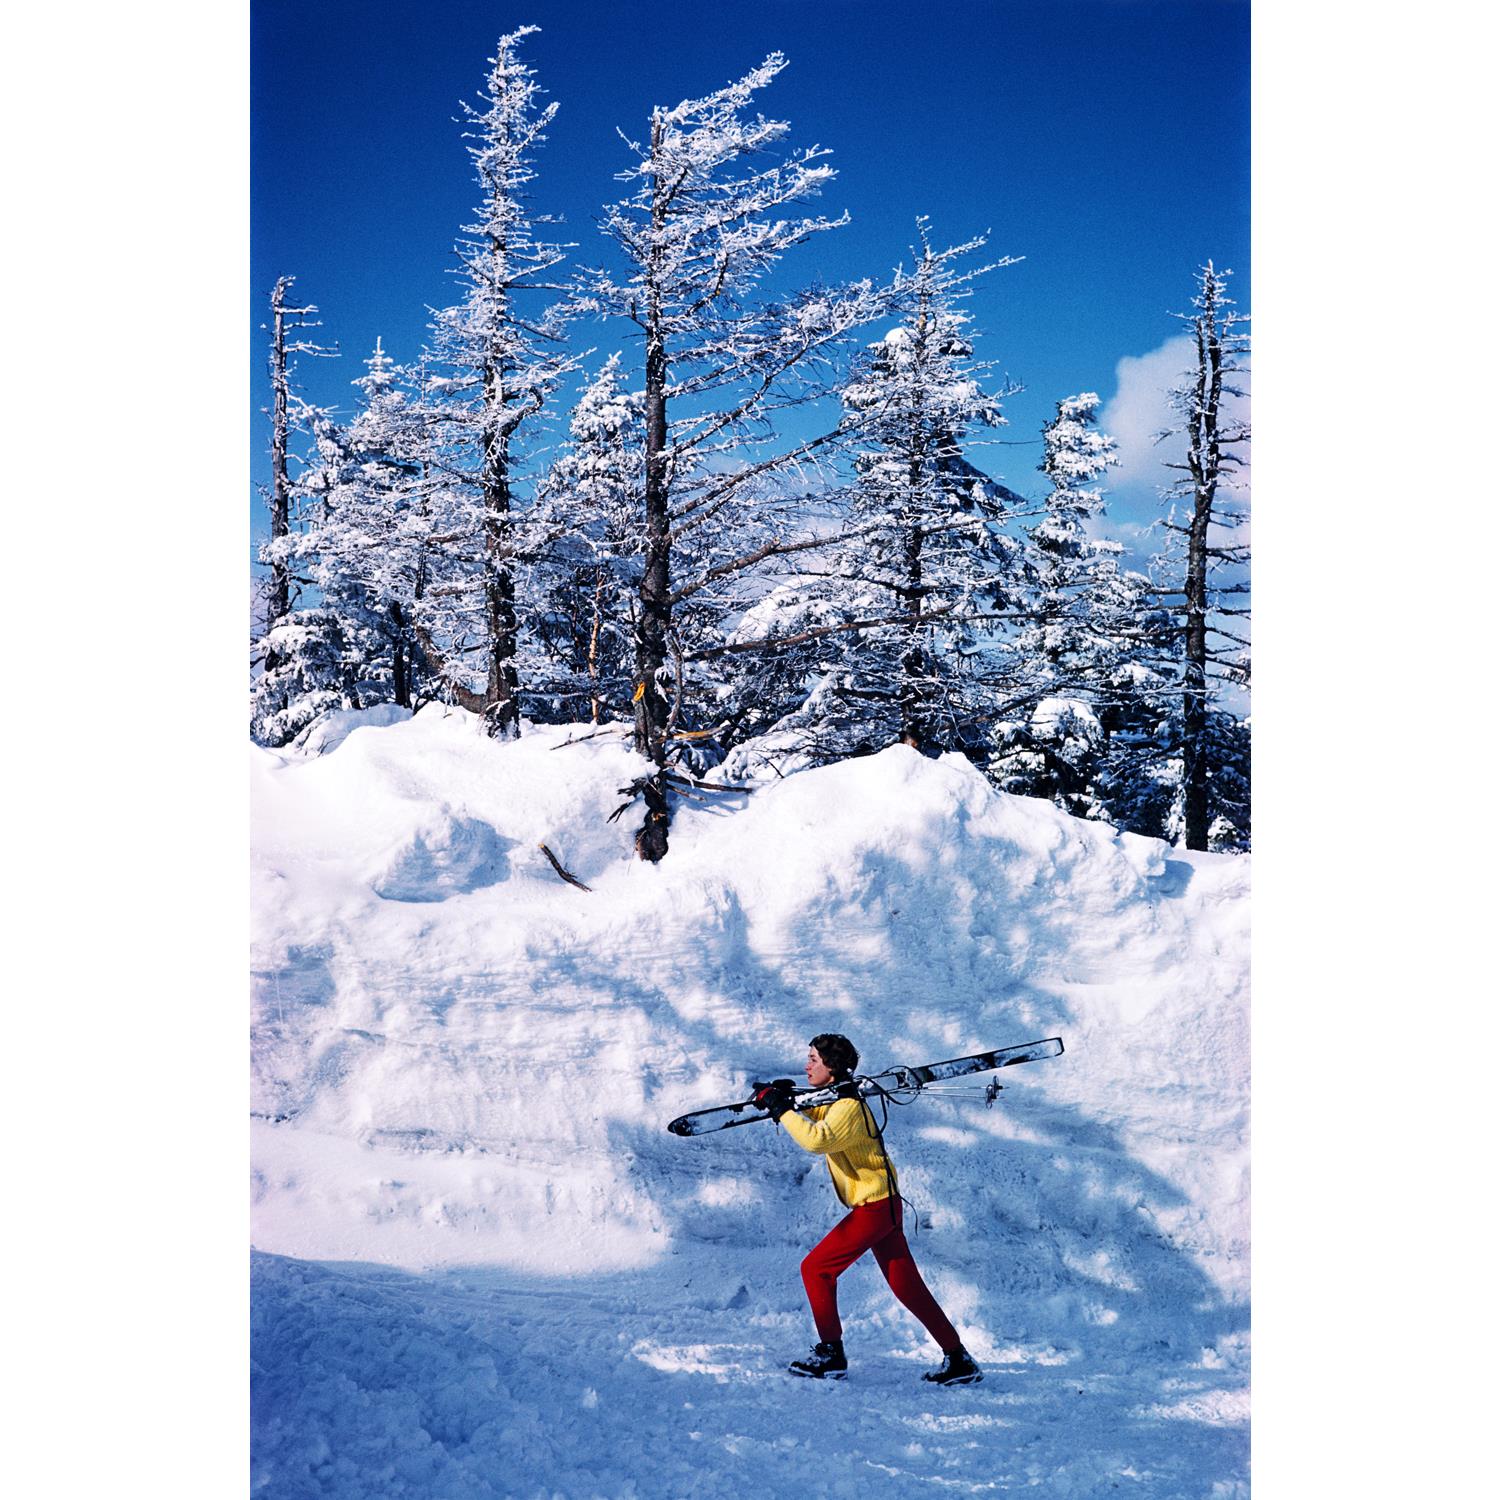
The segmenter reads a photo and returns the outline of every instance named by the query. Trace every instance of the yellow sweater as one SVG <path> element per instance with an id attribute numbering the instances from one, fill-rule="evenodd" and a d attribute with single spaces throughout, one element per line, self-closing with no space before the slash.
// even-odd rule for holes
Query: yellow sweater
<path id="1" fill-rule="evenodd" d="M 824 1155 L 840 1202 L 849 1208 L 889 1198 L 897 1185 L 893 1167 L 888 1173 L 887 1160 L 873 1130 L 868 1106 L 855 1099 L 840 1099 L 829 1105 L 812 1107 L 807 1118 L 793 1110 L 782 1114 L 779 1124 L 808 1152 Z"/>

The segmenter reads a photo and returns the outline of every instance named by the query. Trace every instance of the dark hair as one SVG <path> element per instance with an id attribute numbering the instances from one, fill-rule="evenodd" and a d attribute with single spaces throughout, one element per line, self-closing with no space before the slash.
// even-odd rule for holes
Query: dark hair
<path id="1" fill-rule="evenodd" d="M 824 1062 L 835 1075 L 849 1075 L 858 1066 L 860 1054 L 847 1037 L 836 1033 L 822 1033 L 811 1039 L 810 1046 L 817 1050 Z"/>

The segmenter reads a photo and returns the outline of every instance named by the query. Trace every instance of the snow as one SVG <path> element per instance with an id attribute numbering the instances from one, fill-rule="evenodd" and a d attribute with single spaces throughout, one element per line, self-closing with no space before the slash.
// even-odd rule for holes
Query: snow
<path id="1" fill-rule="evenodd" d="M 1182 851 L 996 791 L 959 756 L 930 760 L 901 746 L 679 810 L 661 866 L 631 857 L 633 815 L 607 822 L 641 763 L 621 737 L 548 726 L 496 743 L 466 713 L 354 714 L 299 751 L 254 750 L 253 1427 L 255 1492 L 279 1496 L 664 1496 L 737 1492 L 884 1495 L 1041 1490 L 1052 1496 L 1248 1494 L 1248 859 Z M 917 1379 L 937 1352 L 864 1261 L 840 1283 L 852 1375 L 842 1386 L 790 1380 L 782 1369 L 813 1340 L 797 1263 L 840 1214 L 822 1166 L 768 1126 L 681 1140 L 662 1128 L 674 1115 L 740 1097 L 750 1076 L 797 1073 L 808 1036 L 831 1028 L 853 1036 L 871 1070 L 1061 1034 L 1064 1056 L 1006 1071 L 993 1109 L 977 1089 L 893 1110 L 887 1138 L 921 1228 L 908 1227 L 918 1265 L 988 1374 L 981 1386 L 937 1391 Z M 586 894 L 557 879 L 538 843 L 594 890 Z"/>

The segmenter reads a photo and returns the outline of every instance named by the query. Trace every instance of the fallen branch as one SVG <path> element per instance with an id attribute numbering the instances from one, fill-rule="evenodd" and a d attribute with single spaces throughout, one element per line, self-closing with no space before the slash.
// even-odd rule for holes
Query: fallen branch
<path id="1" fill-rule="evenodd" d="M 729 721 L 725 720 L 715 727 L 698 730 L 677 730 L 665 736 L 668 741 L 684 740 L 694 740 L 706 738 L 719 734 L 727 728 Z"/>
<path id="2" fill-rule="evenodd" d="M 591 892 L 592 888 L 581 881 L 565 868 L 545 843 L 540 843 L 538 846 L 562 880 L 586 892 Z"/>
<path id="3" fill-rule="evenodd" d="M 667 781 L 675 787 L 690 786 L 717 792 L 750 794 L 756 789 L 754 786 L 728 783 L 716 783 L 691 777 L 674 769 L 670 769 L 665 773 Z"/>
<path id="4" fill-rule="evenodd" d="M 624 731 L 628 732 L 630 725 L 609 725 L 587 734 L 569 739 L 551 747 L 553 751 L 590 740 L 594 738 Z"/>

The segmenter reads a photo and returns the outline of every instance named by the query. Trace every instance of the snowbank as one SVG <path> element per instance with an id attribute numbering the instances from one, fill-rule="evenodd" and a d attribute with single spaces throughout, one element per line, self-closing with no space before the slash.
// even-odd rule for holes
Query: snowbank
<path id="1" fill-rule="evenodd" d="M 638 809 L 609 824 L 622 787 L 645 768 L 619 736 L 534 728 L 513 744 L 488 741 L 468 714 L 432 709 L 338 725 L 317 754 L 254 752 L 254 1241 L 258 1250 L 258 1461 L 281 1493 L 344 1494 L 337 1458 L 312 1452 L 351 1422 L 387 1461 L 420 1428 L 409 1493 L 507 1494 L 551 1493 L 537 1468 L 513 1488 L 484 1489 L 511 1449 L 456 1415 L 468 1457 L 457 1461 L 416 1403 L 381 1405 L 342 1326 L 375 1294 L 444 1345 L 442 1360 L 411 1362 L 494 1412 L 519 1398 L 507 1363 L 431 1333 L 455 1295 L 487 1328 L 505 1306 L 563 1298 L 569 1330 L 590 1329 L 589 1297 L 616 1308 L 593 1408 L 575 1391 L 568 1420 L 591 1421 L 647 1369 L 714 1383 L 736 1371 L 781 1392 L 780 1363 L 804 1341 L 797 1258 L 837 1216 L 821 1166 L 764 1126 L 682 1141 L 662 1129 L 675 1114 L 740 1096 L 751 1075 L 798 1072 L 808 1036 L 830 1028 L 852 1035 L 871 1070 L 1061 1034 L 1065 1056 L 1009 1071 L 994 1109 L 977 1096 L 925 1099 L 892 1117 L 888 1139 L 923 1224 L 914 1245 L 928 1278 L 980 1359 L 1109 1380 L 1144 1371 L 1125 1408 L 1179 1433 L 1152 1472 L 1185 1474 L 1183 1494 L 1241 1483 L 1247 1255 L 1248 860 L 1182 852 L 995 791 L 959 756 L 932 761 L 901 747 L 680 811 L 665 863 L 646 867 L 630 853 Z M 923 1336 L 874 1278 L 851 1273 L 847 1320 L 912 1370 Z M 586 1472 L 559 1450 L 566 1496 L 693 1493 L 624 1486 L 630 1463 Z M 334 1374 L 359 1388 L 375 1429 L 307 1394 Z M 1057 1493 L 1089 1493 L 1099 1475 L 1062 1455 L 1048 1470 Z M 695 1311 L 664 1341 L 662 1323 L 690 1281 L 702 1289 Z M 592 893 L 560 882 L 537 845 L 544 841 Z M 718 1472 L 725 1483 L 756 1471 L 733 1458 Z M 302 1268 L 295 1261 L 362 1263 L 363 1271 Z M 691 1414 L 660 1419 L 683 1440 Z M 775 1396 L 765 1420 L 787 1422 Z"/>

